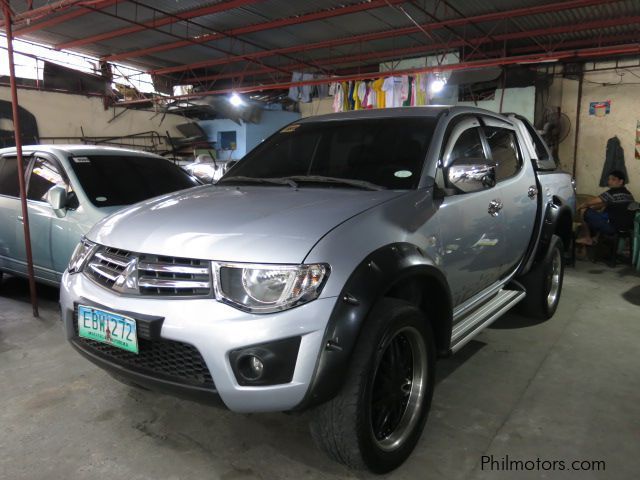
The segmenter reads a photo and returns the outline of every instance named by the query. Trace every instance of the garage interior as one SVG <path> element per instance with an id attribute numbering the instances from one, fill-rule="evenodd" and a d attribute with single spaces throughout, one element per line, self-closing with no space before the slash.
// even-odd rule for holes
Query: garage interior
<path id="1" fill-rule="evenodd" d="M 267 137 L 299 119 L 350 109 L 330 95 L 329 85 L 401 76 L 425 76 L 430 86 L 423 104 L 474 106 L 501 113 L 515 112 L 530 121 L 545 139 L 560 168 L 575 178 L 578 203 L 602 193 L 608 140 L 617 138 L 623 150 L 629 191 L 640 201 L 640 3 L 636 0 L 463 0 L 231 0 L 209 1 L 181 0 L 3 0 L 3 30 L 12 39 L 17 75 L 5 72 L 10 56 L 4 45 L 0 81 L 0 147 L 37 144 L 76 144 L 124 147 L 159 154 L 182 166 L 203 160 L 225 163 L 238 161 Z M 425 431 L 410 459 L 387 477 L 397 479 L 587 478 L 636 479 L 640 470 L 640 261 L 632 257 L 640 242 L 640 232 L 631 232 L 613 253 L 593 246 L 566 268 L 562 298 L 555 316 L 547 321 L 532 321 L 512 311 L 495 322 L 455 355 L 438 361 L 435 394 Z M 61 330 L 58 288 L 4 273 L 0 281 L 0 452 L 0 479 L 68 478 L 200 479 L 376 478 L 332 462 L 313 446 L 304 414 L 239 414 L 123 385 L 73 351 Z M 498 462 L 505 459 L 602 462 L 601 469 L 579 472 L 537 470 L 512 472 L 485 466 L 487 457 Z M 41 54 L 45 47 L 77 58 L 75 66 Z"/>

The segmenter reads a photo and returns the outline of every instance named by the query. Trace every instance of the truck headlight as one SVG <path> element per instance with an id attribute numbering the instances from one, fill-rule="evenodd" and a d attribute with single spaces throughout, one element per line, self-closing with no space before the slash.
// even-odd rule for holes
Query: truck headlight
<path id="1" fill-rule="evenodd" d="M 269 313 L 284 310 L 310 301 L 318 297 L 329 274 L 329 266 L 323 264 L 301 265 L 268 265 L 215 263 L 214 267 L 216 274 L 216 292 L 219 298 L 241 309 L 256 313 Z"/>
<path id="2" fill-rule="evenodd" d="M 85 265 L 96 249 L 97 245 L 83 238 L 80 242 L 76 247 L 72 255 L 68 266 L 68 270 L 70 274 L 81 272 Z"/>

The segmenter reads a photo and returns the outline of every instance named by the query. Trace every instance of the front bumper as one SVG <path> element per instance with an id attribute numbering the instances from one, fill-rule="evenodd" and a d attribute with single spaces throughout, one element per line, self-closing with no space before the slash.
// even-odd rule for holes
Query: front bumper
<path id="1" fill-rule="evenodd" d="M 323 298 L 287 311 L 264 315 L 246 313 L 212 299 L 176 299 L 122 296 L 99 286 L 82 274 L 69 275 L 66 271 L 62 279 L 60 300 L 63 324 L 67 338 L 85 357 L 123 381 L 209 403 L 215 403 L 219 397 L 230 410 L 241 412 L 287 411 L 297 406 L 305 396 L 314 374 L 324 335 L 326 325 L 337 298 Z M 205 388 L 173 382 L 161 375 L 150 374 L 113 361 L 79 341 L 74 326 L 74 309 L 77 303 L 100 306 L 120 312 L 129 312 L 133 317 L 162 318 L 159 339 L 195 347 L 203 359 L 215 385 Z M 244 386 L 239 384 L 230 362 L 230 354 L 246 347 L 285 339 L 299 336 L 300 343 L 291 381 L 283 384 L 260 386 Z"/>

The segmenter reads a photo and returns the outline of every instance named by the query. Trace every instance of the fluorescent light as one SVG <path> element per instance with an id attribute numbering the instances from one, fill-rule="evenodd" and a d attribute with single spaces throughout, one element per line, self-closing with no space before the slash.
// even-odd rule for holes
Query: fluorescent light
<path id="1" fill-rule="evenodd" d="M 430 85 L 430 89 L 432 93 L 438 93 L 442 91 L 445 85 L 445 81 L 439 78 L 436 78 L 436 79 L 432 81 Z"/>
<path id="2" fill-rule="evenodd" d="M 238 94 L 234 92 L 229 98 L 229 102 L 235 107 L 237 107 L 245 105 L 244 101 Z"/>

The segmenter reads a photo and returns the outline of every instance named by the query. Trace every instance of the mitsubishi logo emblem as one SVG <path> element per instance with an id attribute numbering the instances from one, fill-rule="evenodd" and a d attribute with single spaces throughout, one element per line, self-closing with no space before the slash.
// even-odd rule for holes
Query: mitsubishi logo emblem
<path id="1" fill-rule="evenodd" d="M 138 293 L 138 258 L 134 256 L 127 264 L 124 270 L 117 277 L 112 287 L 115 290 L 121 293 Z"/>

